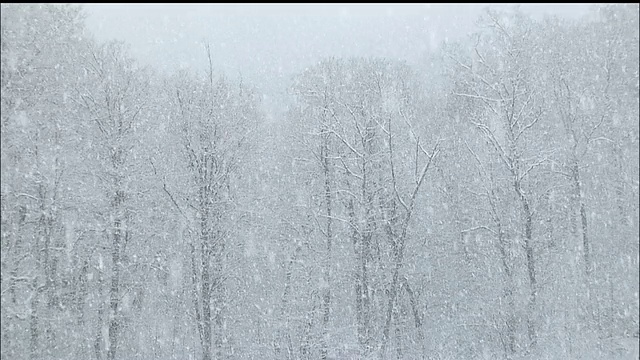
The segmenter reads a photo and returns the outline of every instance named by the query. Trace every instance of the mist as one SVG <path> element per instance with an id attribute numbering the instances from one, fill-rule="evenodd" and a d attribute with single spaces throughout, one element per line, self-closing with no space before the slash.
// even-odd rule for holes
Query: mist
<path id="1" fill-rule="evenodd" d="M 639 8 L 637 4 L 321 5 L 1 4 L 1 191 L 0 358 L 5 359 L 194 359 L 353 360 L 418 359 L 638 359 L 640 258 Z"/>

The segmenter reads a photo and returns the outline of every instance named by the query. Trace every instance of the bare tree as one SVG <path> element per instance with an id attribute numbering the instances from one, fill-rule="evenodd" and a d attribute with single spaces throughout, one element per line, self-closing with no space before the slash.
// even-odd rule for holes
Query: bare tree
<path id="1" fill-rule="evenodd" d="M 197 329 L 199 335 L 203 359 L 222 358 L 227 336 L 223 329 L 226 297 L 225 292 L 225 281 L 229 277 L 227 260 L 230 221 L 233 210 L 233 181 L 253 124 L 258 119 L 257 100 L 251 89 L 235 86 L 223 78 L 214 78 L 211 51 L 206 46 L 209 65 L 208 77 L 204 81 L 181 74 L 177 84 L 171 88 L 174 116 L 178 121 L 182 151 L 189 174 L 188 187 L 194 191 L 187 191 L 175 201 L 189 217 L 194 216 L 195 236 L 190 242 L 191 293 Z M 178 203 L 184 198 L 184 206 Z"/>
<path id="2" fill-rule="evenodd" d="M 133 220 L 135 212 L 134 202 L 137 196 L 131 184 L 138 181 L 139 172 L 135 171 L 136 164 L 131 154 L 136 152 L 137 134 L 144 119 L 149 83 L 149 78 L 144 69 L 138 68 L 132 59 L 127 58 L 126 51 L 121 43 L 109 43 L 102 45 L 89 45 L 83 65 L 88 75 L 84 86 L 78 87 L 74 99 L 85 111 L 87 141 L 95 141 L 94 151 L 100 171 L 97 175 L 100 181 L 100 189 L 105 197 L 101 199 L 104 208 L 93 208 L 104 228 L 106 243 L 98 247 L 104 249 L 108 252 L 100 255 L 109 259 L 109 272 L 99 268 L 100 278 L 106 275 L 108 286 L 107 317 L 99 319 L 97 326 L 97 339 L 101 338 L 102 326 L 101 321 L 106 321 L 108 330 L 108 338 L 96 342 L 96 348 L 104 349 L 107 359 L 114 360 L 126 326 L 122 313 L 122 299 L 124 294 L 129 291 L 130 282 L 126 274 L 130 272 L 130 252 L 133 247 Z M 102 357 L 102 350 L 95 354 Z"/>
<path id="3" fill-rule="evenodd" d="M 536 314 L 536 305 L 539 287 L 536 269 L 534 230 L 535 198 L 533 190 L 530 186 L 534 172 L 549 161 L 550 150 L 541 150 L 529 144 L 536 138 L 531 136 L 544 113 L 540 92 L 532 78 L 531 68 L 527 67 L 527 44 L 532 37 L 532 24 L 524 19 L 523 15 L 518 13 L 509 18 L 490 10 L 486 14 L 486 33 L 478 33 L 472 56 L 473 63 L 469 64 L 456 60 L 457 66 L 468 78 L 463 80 L 467 84 L 453 93 L 458 97 L 472 100 L 478 110 L 469 117 L 469 121 L 486 140 L 500 163 L 504 166 L 511 178 L 510 184 L 520 206 L 521 222 L 521 232 L 524 242 L 524 248 L 529 286 L 527 331 L 531 347 L 535 347 L 537 340 L 535 320 Z M 491 45 L 496 51 L 489 53 L 486 49 Z M 506 18 L 512 26 L 506 25 Z"/>
<path id="4" fill-rule="evenodd" d="M 74 155 L 70 145 L 71 132 L 64 119 L 73 106 L 60 98 L 60 94 L 70 92 L 79 70 L 73 66 L 76 57 L 68 54 L 80 51 L 82 42 L 76 38 L 83 30 L 81 9 L 74 6 L 57 6 L 12 5 L 2 4 L 2 48 L 1 109 L 2 163 L 2 309 L 3 355 L 6 351 L 23 353 L 31 358 L 56 355 L 55 343 L 59 342 L 63 328 L 54 321 L 67 303 L 65 294 L 75 289 L 66 282 L 69 269 L 62 250 L 65 246 L 64 229 L 65 208 L 70 202 L 69 192 L 65 189 L 69 182 L 69 158 Z M 21 343 L 22 334 L 28 334 L 28 348 L 23 348 Z M 23 320 L 29 324 L 23 333 L 17 329 Z M 22 27 L 23 22 L 31 23 L 29 27 Z M 5 295 L 7 291 L 12 295 L 8 299 Z"/>

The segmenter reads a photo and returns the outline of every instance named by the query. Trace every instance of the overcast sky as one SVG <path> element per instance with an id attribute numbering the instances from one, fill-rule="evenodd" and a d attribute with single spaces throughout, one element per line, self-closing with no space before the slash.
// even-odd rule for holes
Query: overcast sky
<path id="1" fill-rule="evenodd" d="M 283 95 L 292 75 L 326 56 L 377 56 L 405 60 L 415 65 L 446 38 L 454 39 L 464 36 L 472 30 L 476 19 L 486 5 L 421 5 L 417 4 L 395 5 L 388 4 L 362 5 L 328 4 L 308 5 L 270 4 L 264 5 L 162 4 L 158 5 L 136 4 L 85 4 L 88 14 L 87 25 L 99 40 L 120 39 L 130 44 L 132 53 L 141 62 L 169 72 L 180 67 L 187 67 L 204 70 L 206 62 L 203 41 L 210 41 L 215 69 L 231 76 L 240 74 L 255 85 L 259 90 L 276 98 Z M 546 13 L 564 16 L 580 16 L 588 10 L 588 5 L 541 5 L 527 4 L 520 7 L 536 17 Z M 275 100 L 266 98 L 267 104 Z"/>

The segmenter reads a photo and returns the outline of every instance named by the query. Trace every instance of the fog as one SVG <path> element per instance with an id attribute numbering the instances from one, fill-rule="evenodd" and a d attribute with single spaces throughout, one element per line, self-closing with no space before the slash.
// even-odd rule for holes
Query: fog
<path id="1" fill-rule="evenodd" d="M 1 4 L 0 150 L 0 359 L 191 360 L 388 360 L 392 359 L 633 360 L 639 359 L 640 297 L 640 9 L 638 4 L 562 5 L 241 5 Z"/>
<path id="2" fill-rule="evenodd" d="M 269 5 L 177 5 L 159 4 L 153 5 L 87 4 L 87 27 L 100 40 L 122 40 L 131 46 L 131 53 L 141 62 L 169 72 L 179 68 L 189 68 L 204 71 L 208 65 L 203 44 L 209 41 L 213 55 L 213 64 L 216 70 L 230 76 L 243 76 L 265 94 L 265 104 L 270 110 L 280 112 L 286 102 L 287 85 L 293 75 L 325 57 L 371 56 L 408 61 L 410 65 L 423 66 L 426 55 L 435 51 L 443 41 L 460 39 L 473 31 L 476 20 L 484 8 L 491 4 L 443 5 L 390 4 L 348 5 L 344 4 L 304 5 L 273 4 Z M 501 4 L 492 6 L 497 9 L 509 10 L 516 7 L 540 19 L 544 14 L 573 18 L 583 16 L 590 6 L 586 4 Z"/>

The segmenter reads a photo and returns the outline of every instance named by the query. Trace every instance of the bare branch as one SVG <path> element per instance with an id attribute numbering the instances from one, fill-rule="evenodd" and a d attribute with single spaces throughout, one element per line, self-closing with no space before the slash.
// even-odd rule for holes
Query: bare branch
<path id="1" fill-rule="evenodd" d="M 169 191 L 167 188 L 166 183 L 163 178 L 162 182 L 163 186 L 163 189 L 165 192 L 169 197 L 172 202 L 181 215 L 186 219 L 188 218 L 186 216 L 178 204 L 173 196 Z M 153 169 L 154 174 L 158 176 L 157 171 L 153 162 L 151 158 L 149 158 L 150 163 Z"/>
<path id="2" fill-rule="evenodd" d="M 350 144 L 345 140 L 342 136 L 332 129 L 328 129 L 329 132 L 332 133 L 342 142 L 357 156 L 361 158 L 364 157 L 361 153 L 360 153 Z"/>
<path id="3" fill-rule="evenodd" d="M 498 102 L 502 102 L 502 100 L 500 99 L 496 99 L 485 97 L 486 96 L 467 94 L 454 92 L 453 94 L 457 96 L 466 97 L 472 98 L 485 100 L 488 101 Z"/>
<path id="4" fill-rule="evenodd" d="M 510 171 L 512 170 L 513 166 L 505 151 L 499 142 L 494 135 L 492 130 L 488 128 L 488 126 L 482 123 L 478 122 L 471 121 L 473 125 L 480 129 L 491 144 L 498 153 L 499 157 L 505 164 Z"/>
<path id="5" fill-rule="evenodd" d="M 543 164 L 549 160 L 547 157 L 544 157 L 544 158 L 530 165 L 525 172 L 521 174 L 518 178 L 518 181 L 520 181 L 525 178 L 530 171 L 539 166 Z"/>
<path id="6" fill-rule="evenodd" d="M 480 225 L 481 226 L 477 226 L 467 229 L 462 230 L 459 232 L 464 233 L 466 233 L 475 231 L 480 230 L 486 230 L 494 234 L 497 234 L 497 232 L 489 227 Z"/>
<path id="7" fill-rule="evenodd" d="M 536 116 L 532 122 L 527 125 L 519 131 L 514 140 L 515 141 L 516 141 L 523 135 L 525 131 L 529 129 L 537 123 L 540 118 L 539 116 Z"/>
<path id="8" fill-rule="evenodd" d="M 598 124 L 597 124 L 590 130 L 588 135 L 584 135 L 587 141 L 587 143 L 590 143 L 592 139 L 592 137 L 594 133 L 604 122 L 605 115 L 603 114 Z"/>

